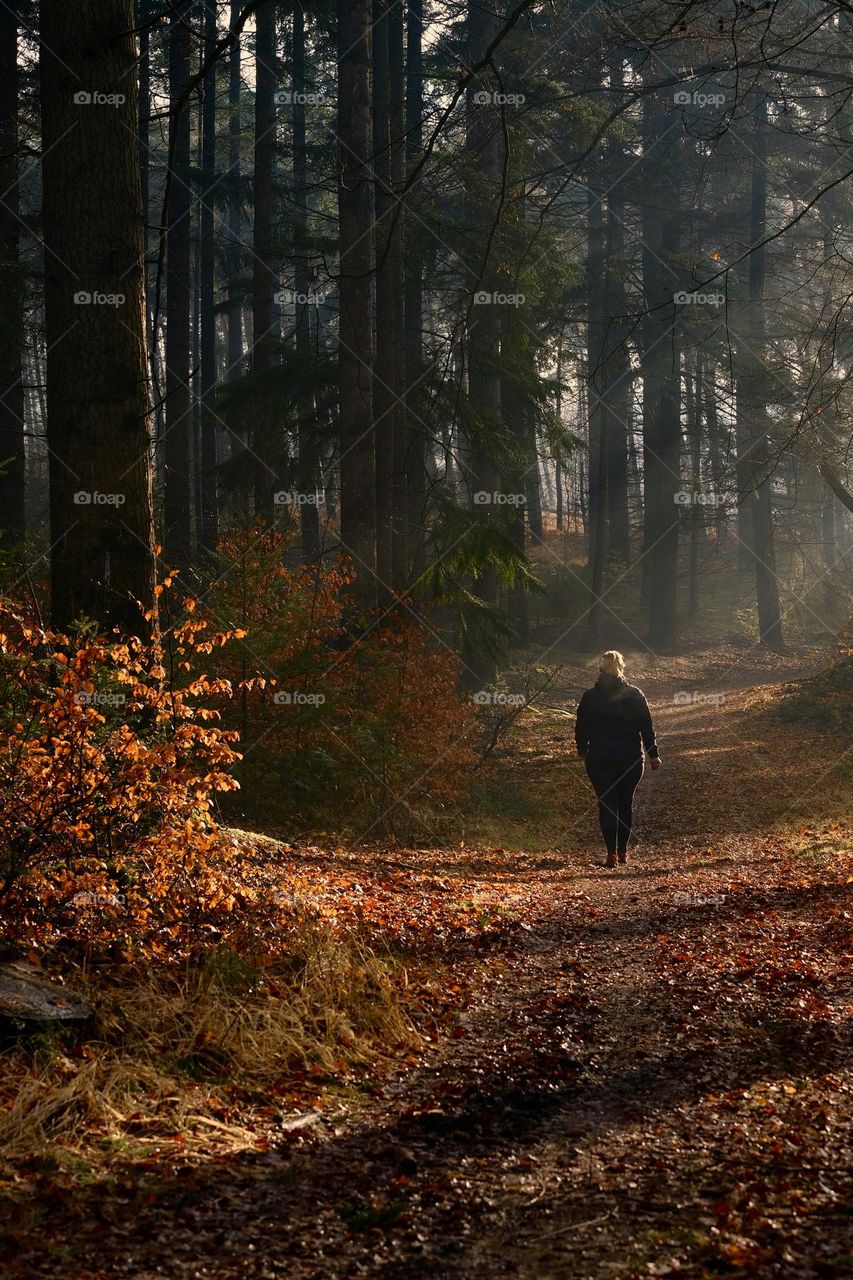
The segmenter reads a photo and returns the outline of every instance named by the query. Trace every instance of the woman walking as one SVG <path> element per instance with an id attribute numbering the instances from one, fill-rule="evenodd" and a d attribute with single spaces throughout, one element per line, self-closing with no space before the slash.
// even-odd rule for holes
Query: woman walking
<path id="1" fill-rule="evenodd" d="M 576 730 L 577 749 L 584 762 L 598 799 L 600 824 L 607 851 L 606 867 L 613 867 L 626 862 L 628 842 L 631 834 L 633 797 L 643 773 L 643 749 L 649 757 L 653 771 L 661 767 L 661 762 L 649 707 L 643 693 L 624 679 L 625 663 L 621 653 L 610 649 L 600 658 L 600 673 L 595 685 L 583 694 L 577 711 Z"/>

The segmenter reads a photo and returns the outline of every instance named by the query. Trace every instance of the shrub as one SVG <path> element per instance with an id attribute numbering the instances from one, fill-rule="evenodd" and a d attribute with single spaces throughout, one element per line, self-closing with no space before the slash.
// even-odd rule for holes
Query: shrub
<path id="1" fill-rule="evenodd" d="M 234 533 L 222 548 L 227 560 L 208 597 L 211 616 L 246 634 L 217 657 L 217 672 L 242 689 L 240 706 L 232 709 L 230 723 L 239 726 L 243 759 L 237 770 L 248 808 L 289 827 L 296 818 L 309 825 L 405 835 L 432 830 L 437 817 L 466 796 L 476 722 L 473 706 L 457 696 L 458 660 L 404 605 L 385 620 L 379 618 L 355 635 L 345 627 L 346 590 L 351 574 L 345 560 L 324 567 L 286 565 L 287 539 L 277 532 L 253 530 Z"/>
<path id="2" fill-rule="evenodd" d="M 179 623 L 164 633 L 156 629 L 152 639 L 95 637 L 85 626 L 74 637 L 51 631 L 8 598 L 0 598 L 0 796 L 0 898 L 12 932 L 26 932 L 30 918 L 64 923 L 63 932 L 91 931 L 95 919 L 104 916 L 125 921 L 128 936 L 149 936 L 218 902 L 228 883 L 211 854 L 219 839 L 211 809 L 216 793 L 237 787 L 230 771 L 237 759 L 235 730 L 222 727 L 216 703 L 231 698 L 230 682 L 200 672 L 200 663 L 234 637 L 193 616 L 191 600 Z"/>

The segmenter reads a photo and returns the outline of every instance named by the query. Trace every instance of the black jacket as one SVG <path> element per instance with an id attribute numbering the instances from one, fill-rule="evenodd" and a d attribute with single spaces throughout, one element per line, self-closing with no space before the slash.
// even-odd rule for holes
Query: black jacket
<path id="1" fill-rule="evenodd" d="M 611 760 L 625 763 L 642 759 L 643 746 L 650 758 L 657 758 L 659 754 L 649 707 L 641 690 L 618 677 L 602 674 L 594 687 L 583 694 L 578 708 L 576 724 L 576 741 L 579 754 L 589 760 L 598 761 Z"/>

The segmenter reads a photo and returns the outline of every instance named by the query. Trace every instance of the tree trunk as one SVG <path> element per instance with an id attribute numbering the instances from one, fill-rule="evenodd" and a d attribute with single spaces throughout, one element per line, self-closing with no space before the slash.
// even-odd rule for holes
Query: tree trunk
<path id="1" fill-rule="evenodd" d="M 418 409 L 424 398 L 419 392 L 424 360 L 423 343 L 424 317 L 422 267 L 418 229 L 414 219 L 408 218 L 405 229 L 405 297 L 404 301 L 406 449 L 408 527 L 407 540 L 413 580 L 424 571 L 426 550 L 425 509 L 426 499 L 425 443 Z M 405 124 L 406 128 L 405 156 L 410 170 L 420 160 L 423 149 L 423 0 L 408 0 L 407 11 Z M 409 201 L 416 199 L 417 184 L 409 193 Z"/>
<path id="2" fill-rule="evenodd" d="M 470 441 L 468 476 L 471 492 L 491 495 L 498 491 L 498 475 L 488 437 L 499 424 L 501 383 L 499 369 L 500 319 L 496 305 L 474 305 L 468 337 L 469 398 L 478 425 Z M 481 252 L 495 216 L 501 178 L 501 153 L 500 108 L 476 101 L 476 89 L 467 90 L 466 111 L 466 150 L 472 171 L 467 196 L 467 218 L 474 247 Z M 468 58 L 470 65 L 480 61 L 499 30 L 501 14 L 492 0 L 468 0 Z M 497 672 L 496 656 L 483 645 L 474 628 L 467 627 L 463 644 L 464 686 L 476 689 L 494 683 Z M 497 606 L 497 573 L 491 564 L 482 565 L 473 583 L 473 593 L 489 611 Z M 481 260 L 481 289 L 488 294 L 496 290 L 496 274 L 493 262 Z M 494 511 L 487 501 L 474 504 L 472 517 L 475 524 L 489 525 Z"/>
<path id="3" fill-rule="evenodd" d="M 736 439 L 737 455 L 735 469 L 738 502 L 737 513 L 738 559 L 741 569 L 751 570 L 754 564 L 754 523 L 751 488 L 753 467 L 750 454 L 755 445 L 748 422 L 750 410 L 744 399 L 747 393 L 742 377 L 738 377 L 735 391 Z"/>
<path id="4" fill-rule="evenodd" d="M 403 29 L 401 0 L 373 0 L 373 123 L 376 229 L 376 354 L 374 392 L 377 528 L 377 569 L 380 603 L 387 607 L 406 585 L 406 498 L 403 346 L 399 338 L 404 326 L 403 295 L 402 226 L 396 201 L 404 181 L 405 167 L 403 105 Z"/>
<path id="5" fill-rule="evenodd" d="M 524 340 L 524 329 L 516 308 L 512 308 L 503 318 L 501 365 L 509 373 L 501 379 L 501 415 L 509 430 L 517 439 L 515 455 L 518 460 L 504 477 L 504 490 L 517 499 L 524 495 L 524 500 L 508 507 L 509 533 L 520 559 L 525 556 L 527 523 L 525 513 L 529 491 L 528 477 L 529 437 L 526 396 L 520 385 L 518 372 L 512 370 L 518 363 L 520 350 Z M 507 610 L 514 633 L 514 643 L 524 647 L 529 642 L 529 617 L 528 596 L 523 586 L 513 585 L 507 592 Z"/>
<path id="6" fill-rule="evenodd" d="M 264 0 L 256 11 L 255 62 L 254 219 L 253 236 L 252 309 L 252 371 L 261 374 L 274 365 L 276 347 L 275 318 L 276 273 L 273 261 L 273 193 L 276 140 L 276 0 Z M 275 514 L 274 504 L 280 448 L 275 418 L 269 418 L 264 397 L 265 412 L 254 432 L 253 443 L 255 459 L 255 512 L 271 524 Z"/>
<path id="7" fill-rule="evenodd" d="M 606 375 L 603 365 L 604 299 L 606 281 L 604 265 L 604 235 L 600 200 L 590 188 L 587 194 L 587 247 L 586 270 L 587 356 L 586 394 L 588 431 L 588 497 L 589 531 L 588 567 L 592 575 L 600 551 L 602 571 L 606 553 L 606 488 L 607 470 L 599 462 L 605 425 L 601 397 Z"/>
<path id="8" fill-rule="evenodd" d="M 26 482 L 23 373 L 22 369 L 24 288 L 19 255 L 18 110 L 19 77 L 17 60 L 18 30 L 17 4 L 0 6 L 0 293 L 4 299 L 0 323 L 0 529 L 4 549 L 22 542 L 26 532 L 25 493 Z"/>
<path id="9" fill-rule="evenodd" d="M 720 427 L 717 409 L 716 387 L 717 367 L 713 360 L 709 369 L 703 373 L 702 379 L 700 412 L 704 411 L 708 437 L 708 453 L 712 487 L 715 503 L 712 509 L 714 525 L 718 540 L 722 540 L 727 520 L 727 505 L 721 501 L 730 487 L 727 480 L 729 460 L 727 456 L 726 443 Z"/>
<path id="10" fill-rule="evenodd" d="M 634 431 L 630 430 L 627 437 L 628 461 L 629 499 L 631 506 L 631 510 L 641 514 L 643 510 L 643 496 L 641 470 L 636 436 Z"/>
<path id="11" fill-rule="evenodd" d="M 556 527 L 559 532 L 563 530 L 563 511 L 564 507 L 563 490 L 564 477 L 562 465 L 558 457 L 555 464 Z M 556 415 L 558 422 L 562 427 L 562 384 L 563 370 L 562 363 L 563 341 L 563 334 L 561 333 L 557 344 L 556 387 Z"/>
<path id="12" fill-rule="evenodd" d="M 150 220 L 150 97 L 151 71 L 150 44 L 150 31 L 147 21 L 147 6 L 144 0 L 135 0 L 135 12 L 137 24 L 141 27 L 138 43 L 138 89 L 139 97 L 138 122 L 140 183 L 144 222 L 144 238 L 147 251 L 148 239 L 148 227 Z"/>
<path id="13" fill-rule="evenodd" d="M 393 601 L 393 472 L 397 400 L 395 344 L 399 341 L 390 246 L 390 228 L 393 211 L 391 188 L 391 140 L 388 0 L 372 0 L 372 103 L 376 276 L 375 280 L 376 342 L 373 397 L 375 428 L 377 567 L 379 603 L 385 608 Z"/>
<path id="14" fill-rule="evenodd" d="M 371 236 L 373 218 L 370 159 L 372 152 L 370 81 L 370 28 L 372 12 L 370 0 L 338 0 L 338 123 L 339 293 L 340 327 L 338 364 L 340 429 L 340 516 L 342 548 L 353 558 L 355 576 L 353 602 L 362 613 L 376 606 L 376 549 L 373 402 L 373 338 L 370 279 L 373 266 Z"/>
<path id="15" fill-rule="evenodd" d="M 311 273 L 308 245 L 309 228 L 306 123 L 305 19 L 302 0 L 294 0 L 292 37 L 293 53 L 293 163 L 295 259 L 294 263 L 295 311 L 295 344 L 300 367 L 307 366 L 311 359 L 310 306 Z M 312 412 L 313 400 L 307 395 L 301 407 L 298 440 L 298 467 L 301 486 L 309 492 L 316 492 L 318 477 L 317 452 L 314 440 L 315 425 Z M 318 561 L 321 551 L 319 509 L 315 502 L 303 502 L 300 507 L 300 522 L 303 558 L 308 562 Z"/>
<path id="16" fill-rule="evenodd" d="M 605 576 L 605 551 L 606 543 L 604 526 L 607 477 L 607 444 L 608 430 L 606 420 L 602 414 L 601 423 L 600 446 L 596 451 L 594 461 L 598 469 L 596 488 L 599 503 L 596 513 L 598 529 L 594 531 L 590 520 L 590 540 L 594 549 L 590 566 L 590 604 L 587 617 L 584 647 L 589 650 L 598 649 L 601 643 L 601 601 Z M 594 463 L 591 457 L 590 466 Z"/>
<path id="17" fill-rule="evenodd" d="M 175 10 L 169 26 L 169 84 L 170 104 L 169 131 L 172 174 L 167 208 L 166 353 L 164 444 L 165 491 L 164 500 L 164 546 L 168 567 L 187 568 L 192 561 L 192 425 L 190 379 L 191 331 L 190 113 L 188 100 L 179 106 L 188 83 L 190 71 L 191 35 L 185 20 L 189 6 L 185 4 Z"/>
<path id="18" fill-rule="evenodd" d="M 394 349 L 393 388 L 394 392 L 392 470 L 392 585 L 396 593 L 402 593 L 408 584 L 407 446 L 405 400 L 407 382 L 405 338 L 404 211 L 399 202 L 406 178 L 404 19 L 404 0 L 389 0 L 388 23 L 388 48 L 390 95 L 390 173 L 396 223 L 391 231 L 386 268 L 392 280 L 393 317 L 397 338 Z"/>
<path id="19" fill-rule="evenodd" d="M 191 263 L 190 286 L 191 308 L 190 375 L 192 435 L 193 507 L 195 515 L 194 531 L 197 536 L 201 521 L 201 387 L 200 369 L 201 347 L 201 259 L 203 251 L 200 232 L 202 215 L 201 202 L 201 179 L 203 164 L 203 92 L 192 104 L 199 103 L 194 131 L 191 124 L 191 134 L 195 136 L 196 142 L 193 173 L 197 176 L 196 198 L 193 203 L 193 234 L 191 242 Z M 197 69 L 193 65 L 192 74 Z"/>
<path id="20" fill-rule="evenodd" d="M 542 545 L 544 538 L 541 474 L 534 409 L 530 399 L 526 397 L 524 407 L 525 438 L 527 447 L 527 455 L 531 460 L 526 471 L 525 482 L 525 491 L 528 523 L 533 541 Z"/>
<path id="21" fill-rule="evenodd" d="M 679 526 L 680 506 L 676 504 L 675 493 L 680 490 L 680 362 L 676 344 L 676 317 L 673 294 L 681 221 L 674 175 L 678 153 L 653 154 L 665 132 L 663 110 L 658 95 L 649 95 L 643 103 L 643 145 L 647 177 L 642 222 L 644 299 L 646 310 L 643 337 L 643 379 L 644 541 L 643 560 L 645 592 L 649 608 L 649 639 L 655 649 L 671 648 L 676 642 Z"/>
<path id="22" fill-rule="evenodd" d="M 775 559 L 775 545 L 772 500 L 772 467 L 770 459 L 769 424 L 767 411 L 765 286 L 766 278 L 766 248 L 763 242 L 766 232 L 767 180 L 767 104 L 764 95 L 759 93 L 754 110 L 753 158 L 749 244 L 753 246 L 749 259 L 749 298 L 745 325 L 746 335 L 739 361 L 741 372 L 738 385 L 738 421 L 743 416 L 742 437 L 747 442 L 746 457 L 738 460 L 748 464 L 748 470 L 743 473 L 748 482 L 748 492 L 752 515 L 752 538 L 751 549 L 756 577 L 756 596 L 760 643 L 779 650 L 784 643 Z"/>
<path id="23" fill-rule="evenodd" d="M 687 386 L 687 418 L 691 463 L 691 494 L 693 501 L 690 512 L 690 539 L 688 593 L 688 614 L 695 620 L 699 610 L 699 555 L 704 533 L 705 507 L 695 499 L 704 494 L 701 471 L 702 413 L 702 370 L 700 357 L 695 355 L 692 371 L 688 363 L 685 368 L 685 378 Z"/>
<path id="24" fill-rule="evenodd" d="M 827 460 L 822 459 L 819 465 L 820 474 L 834 495 L 846 510 L 853 512 L 853 492 L 845 486 L 834 467 Z"/>
<path id="25" fill-rule="evenodd" d="M 818 491 L 820 496 L 821 542 L 823 563 L 822 588 L 823 610 L 826 616 L 826 626 L 830 626 L 838 603 L 836 589 L 833 579 L 833 572 L 838 560 L 838 550 L 836 540 L 835 515 L 835 504 L 832 493 L 818 475 Z"/>
<path id="26" fill-rule="evenodd" d="M 601 409 L 607 420 L 607 469 L 606 492 L 608 537 L 608 554 L 627 565 L 631 557 L 628 499 L 627 441 L 631 391 L 631 371 L 628 347 L 628 309 L 625 286 L 625 201 L 620 186 L 621 175 L 626 163 L 622 145 L 614 139 L 608 147 L 609 187 L 607 199 L 605 289 L 608 302 L 603 341 L 604 382 Z M 621 53 L 612 60 L 610 68 L 610 85 L 612 91 L 617 97 L 622 87 Z"/>
<path id="27" fill-rule="evenodd" d="M 611 315 L 610 336 L 606 341 L 614 343 L 608 354 L 605 366 L 607 383 L 606 393 L 602 400 L 602 413 L 607 418 L 607 467 L 606 490 L 608 540 L 608 554 L 624 564 L 628 565 L 631 555 L 628 492 L 628 429 L 630 412 L 631 384 L 630 356 L 624 340 L 618 336 L 618 326 Z M 617 309 L 625 305 L 617 299 L 615 305 Z"/>
<path id="28" fill-rule="evenodd" d="M 158 349 L 153 332 L 155 298 L 153 273 L 150 269 L 149 257 L 151 217 L 150 200 L 151 153 L 150 136 L 151 108 L 151 60 L 149 0 L 135 0 L 136 22 L 139 27 L 138 78 L 139 105 L 138 110 L 139 160 L 143 214 L 143 233 L 145 253 L 145 287 L 146 309 L 145 318 L 151 382 L 155 398 L 154 420 L 152 426 L 155 440 L 162 440 L 164 412 L 162 402 L 163 391 Z M 155 489 L 162 477 L 155 477 Z M 155 461 L 161 464 L 162 458 L 155 457 Z"/>
<path id="29" fill-rule="evenodd" d="M 606 295 L 607 275 L 605 271 L 603 226 L 600 201 L 590 189 L 588 197 L 587 238 L 587 352 L 588 374 L 586 383 L 588 412 L 589 558 L 590 601 L 586 625 L 585 647 L 591 650 L 600 646 L 601 594 L 603 589 L 607 551 L 608 418 L 602 402 L 607 375 L 603 349 L 607 303 Z"/>
<path id="30" fill-rule="evenodd" d="M 138 606 L 153 608 L 154 573 L 151 468 L 145 325 L 143 216 L 138 153 L 138 109 L 133 0 L 116 0 L 106 15 L 98 0 L 42 0 L 40 65 L 42 118 L 47 388 L 49 406 L 51 583 L 53 623 L 62 629 L 85 614 L 105 629 L 114 625 L 139 634 L 146 629 Z M 81 100 L 81 94 L 117 94 L 116 104 Z"/>
<path id="31" fill-rule="evenodd" d="M 241 202 L 240 195 L 241 161 L 241 45 L 239 37 L 230 47 L 229 62 L 229 166 L 228 170 L 229 182 L 228 231 L 229 250 L 227 376 L 230 381 L 240 377 L 244 350 L 243 337 L 243 305 L 240 281 L 241 263 Z M 230 25 L 231 30 L 236 26 L 242 5 L 242 0 L 231 0 Z"/>
<path id="32" fill-rule="evenodd" d="M 217 384 L 214 231 L 214 191 L 216 184 L 216 69 L 214 65 L 205 77 L 202 110 L 202 144 L 200 232 L 200 396 L 201 422 L 198 537 L 200 553 L 212 564 L 218 538 L 217 479 L 217 421 L 213 411 Z M 217 0 L 205 0 L 205 32 L 204 57 L 210 52 L 217 38 Z"/>
<path id="33" fill-rule="evenodd" d="M 677 638 L 677 604 L 680 509 L 674 498 L 680 486 L 681 431 L 680 360 L 676 342 L 676 317 L 670 289 L 662 272 L 658 277 L 659 295 L 665 289 L 669 297 L 663 316 L 664 335 L 652 358 L 658 363 L 657 379 L 658 395 L 656 409 L 646 431 L 644 423 L 644 464 L 647 542 L 646 547 L 650 578 L 649 603 L 649 641 L 654 649 L 668 649 L 675 645 Z M 661 260 L 674 264 L 679 248 L 680 216 L 676 209 L 664 216 L 660 248 Z"/>

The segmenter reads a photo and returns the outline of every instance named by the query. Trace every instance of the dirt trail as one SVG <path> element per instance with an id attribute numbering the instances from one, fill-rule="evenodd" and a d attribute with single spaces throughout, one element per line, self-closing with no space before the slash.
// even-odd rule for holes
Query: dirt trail
<path id="1" fill-rule="evenodd" d="M 641 845 L 620 872 L 604 871 L 587 851 L 541 860 L 547 905 L 495 964 L 495 977 L 429 1066 L 388 1082 L 381 1094 L 234 1168 L 213 1169 L 171 1200 L 158 1237 L 144 1242 L 128 1226 L 107 1228 L 97 1276 L 316 1279 L 377 1275 L 395 1280 L 508 1277 L 585 1280 L 650 1276 L 853 1276 L 850 1210 L 849 1043 L 842 1014 L 850 984 L 839 964 L 848 887 L 834 862 L 813 857 L 804 871 L 770 833 L 737 831 L 738 812 L 749 818 L 750 794 L 773 786 L 778 761 L 740 716 L 743 692 L 771 674 L 744 672 L 726 689 L 726 702 L 677 699 L 679 677 L 642 681 L 657 710 L 666 768 L 644 780 L 638 824 Z"/>

